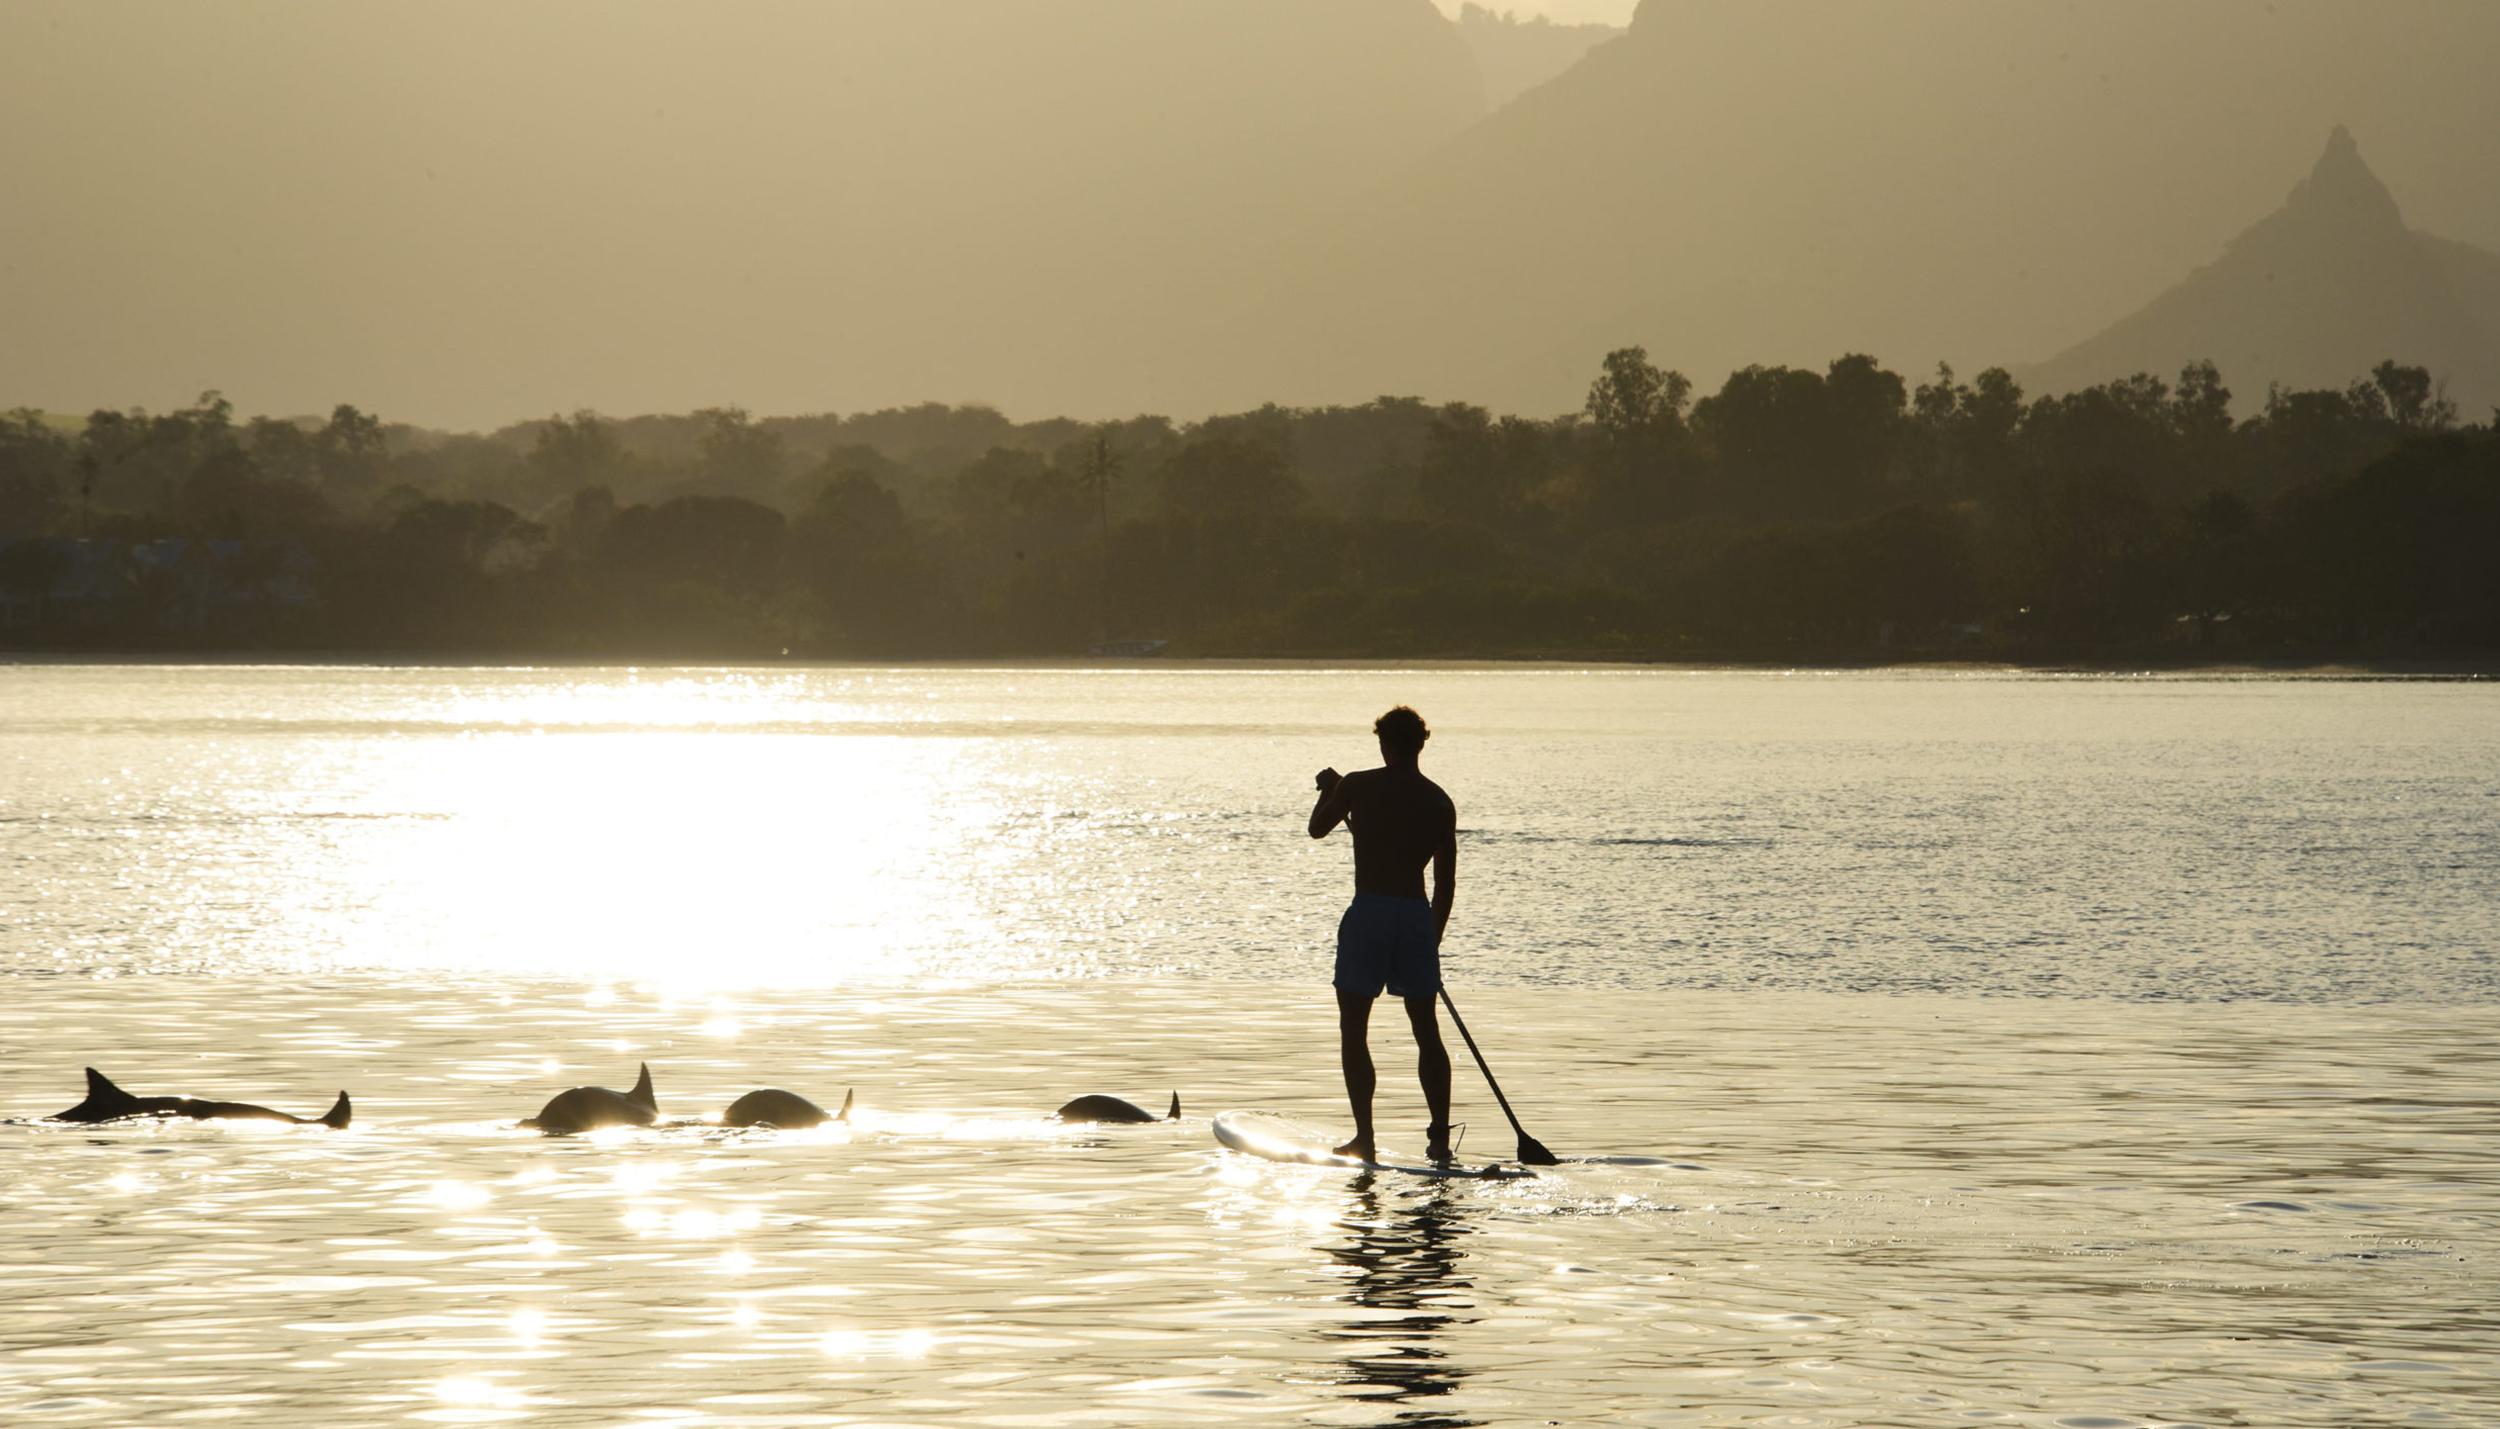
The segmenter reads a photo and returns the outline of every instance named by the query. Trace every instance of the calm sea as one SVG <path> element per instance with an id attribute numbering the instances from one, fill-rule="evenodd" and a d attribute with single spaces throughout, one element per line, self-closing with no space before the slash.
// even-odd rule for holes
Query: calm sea
<path id="1" fill-rule="evenodd" d="M 1522 668 L 386 669 L 0 666 L 0 1117 L 0 1337 L 0 1423 L 1077 1424 L 1173 1423 L 2212 1426 L 2486 1425 L 2500 1409 L 2500 690 L 2486 683 Z M 1436 725 L 1426 763 L 1461 809 L 1460 901 L 1445 959 L 1453 990 L 1534 1134 L 1581 1161 L 1527 1183 L 1431 1183 L 1250 1162 L 1213 1145 L 1204 1117 L 1229 1106 L 1340 1120 L 1327 976 L 1347 850 L 1302 835 L 1313 770 L 1370 763 L 1369 718 L 1403 700 Z M 548 1141 L 510 1127 L 567 1084 L 625 1085 L 647 1059 L 666 1115 L 702 1118 L 757 1085 L 860 1100 L 856 1125 L 811 1135 L 679 1130 Z M 94 1064 L 134 1091 L 255 1100 L 310 1114 L 350 1089 L 356 1129 L 52 1125 Z M 1177 1088 L 1183 1121 L 1119 1132 L 1058 1128 L 1048 1110 L 1095 1090 L 1158 1106 Z M 1387 1138 L 1412 1150 L 1423 1118 L 1394 1016 L 1378 1025 Z M 1503 1155 L 1514 1138 L 1462 1062 L 1468 1153 Z"/>

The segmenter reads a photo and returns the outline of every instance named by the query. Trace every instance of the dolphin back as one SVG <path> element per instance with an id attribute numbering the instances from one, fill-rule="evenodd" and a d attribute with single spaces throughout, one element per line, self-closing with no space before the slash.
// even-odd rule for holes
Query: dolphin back
<path id="1" fill-rule="evenodd" d="M 537 1116 L 520 1122 L 521 1127 L 551 1134 L 569 1134 L 615 1126 L 648 1126 L 654 1119 L 654 1114 L 638 1100 L 606 1088 L 579 1087 L 560 1092 L 545 1105 Z"/>
<path id="2" fill-rule="evenodd" d="M 1080 1097 L 1063 1105 L 1054 1115 L 1063 1122 L 1109 1124 L 1143 1124 L 1160 1120 L 1155 1115 L 1121 1098 L 1099 1093 Z"/>
<path id="3" fill-rule="evenodd" d="M 567 1089 L 548 1101 L 537 1116 L 519 1121 L 519 1127 L 553 1135 L 574 1133 L 612 1126 L 650 1126 L 658 1115 L 648 1064 L 643 1063 L 632 1091 L 622 1093 L 603 1087 L 586 1086 Z"/>
<path id="4" fill-rule="evenodd" d="M 854 1093 L 847 1092 L 839 1111 L 831 1114 L 801 1094 L 778 1089 L 761 1089 L 741 1095 L 722 1115 L 723 1125 L 735 1127 L 768 1127 L 782 1129 L 801 1129 L 848 1120 L 853 1104 Z"/>
<path id="5" fill-rule="evenodd" d="M 89 1094 L 79 1105 L 56 1115 L 56 1120 L 83 1123 L 97 1123 L 150 1115 L 168 1115 L 196 1120 L 250 1119 L 279 1121 L 296 1124 L 317 1124 L 336 1129 L 347 1127 L 353 1114 L 348 1094 L 342 1091 L 330 1111 L 319 1118 L 305 1118 L 247 1103 L 217 1101 L 180 1096 L 140 1098 L 127 1093 L 93 1067 L 85 1069 Z"/>
<path id="6" fill-rule="evenodd" d="M 734 1101 L 724 1114 L 724 1124 L 735 1127 L 761 1127 L 781 1129 L 802 1129 L 819 1125 L 828 1118 L 822 1109 L 802 1095 L 778 1089 L 762 1089 L 744 1094 Z"/>

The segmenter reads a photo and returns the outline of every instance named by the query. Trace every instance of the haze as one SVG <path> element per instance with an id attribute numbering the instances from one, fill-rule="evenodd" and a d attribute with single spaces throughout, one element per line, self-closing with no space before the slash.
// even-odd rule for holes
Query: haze
<path id="1" fill-rule="evenodd" d="M 619 413 L 728 403 L 782 413 L 982 399 L 1019 414 L 1175 414 L 1410 393 L 1544 413 L 1575 407 L 1599 354 L 1636 341 L 1704 383 L 1747 361 L 1816 363 L 1861 348 L 1902 369 L 2036 363 L 2090 337 L 2215 257 L 2300 181 L 2337 123 L 2424 233 L 2500 249 L 2500 187 L 2489 182 L 2500 8 L 2470 0 L 2285 5 L 2121 0 L 2087 6 L 1931 0 L 1884 6 L 1648 0 L 1627 38 L 1469 35 L 1429 0 L 858 0 L 840 4 L 454 0 L 424 7 L 34 1 L 0 13 L 0 312 L 0 405 L 168 407 L 218 387 L 247 411 L 318 412 L 347 400 L 396 419 L 470 428 L 583 407 Z M 2279 374 L 2227 372 L 2244 394 Z M 1555 2 L 1564 19 L 1623 12 Z"/>
<path id="2" fill-rule="evenodd" d="M 1525 18 L 1543 18 L 1565 24 L 1591 23 L 1619 26 L 1628 24 L 1637 8 L 1638 0 L 1526 0 L 1522 3 L 1506 4 L 1497 2 L 1484 8 Z M 1436 0 L 1443 12 L 1454 18 L 1464 9 L 1465 0 Z"/>

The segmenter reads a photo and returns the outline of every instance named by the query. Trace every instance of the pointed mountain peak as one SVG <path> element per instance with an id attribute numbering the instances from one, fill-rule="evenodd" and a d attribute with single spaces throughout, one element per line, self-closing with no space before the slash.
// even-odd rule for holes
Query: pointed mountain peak
<path id="1" fill-rule="evenodd" d="M 1688 7 L 1688 0 L 1639 0 L 1626 27 L 1629 34 L 1649 38 L 1653 38 L 1677 24 L 1677 17 L 1669 12 Z"/>
<path id="2" fill-rule="evenodd" d="M 2368 368 L 2379 351 L 2404 353 L 2477 395 L 2500 383 L 2500 351 L 2480 314 L 2500 292 L 2500 282 L 2477 274 L 2500 274 L 2500 259 L 2407 230 L 2393 197 L 2364 162 L 2350 132 L 2338 126 L 2329 137 L 2323 153 L 2283 206 L 2232 240 L 2221 257 L 2105 331 L 2020 376 L 2034 391 L 2069 391 L 2130 372 L 2172 370 L 2202 354 L 2214 354 L 2245 391 L 2279 381 L 2295 387 L 2333 386 Z"/>
<path id="3" fill-rule="evenodd" d="M 2384 226 L 2402 230 L 2404 222 L 2394 198 L 2362 158 L 2357 144 L 2347 127 L 2336 125 L 2309 175 L 2293 191 L 2285 209 L 2305 213 L 2344 226 Z"/>

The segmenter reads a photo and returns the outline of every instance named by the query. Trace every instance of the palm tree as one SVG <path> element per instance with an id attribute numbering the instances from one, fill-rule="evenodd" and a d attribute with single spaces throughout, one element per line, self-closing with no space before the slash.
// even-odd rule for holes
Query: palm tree
<path id="1" fill-rule="evenodd" d="M 1110 641 L 1110 528 L 1108 504 L 1109 489 L 1123 466 L 1123 459 L 1112 449 L 1106 429 L 1098 428 L 1080 476 L 1081 487 L 1092 497 L 1097 510 L 1098 537 L 1097 644 Z"/>

